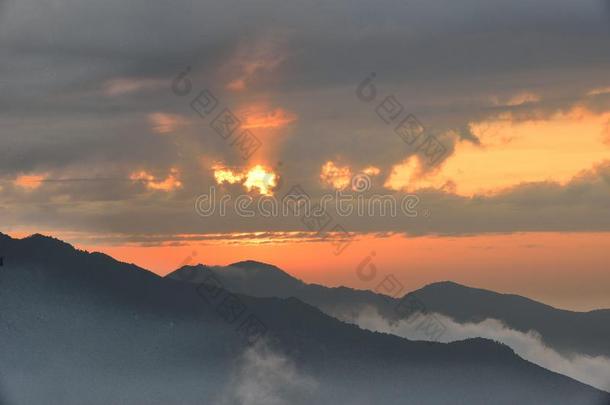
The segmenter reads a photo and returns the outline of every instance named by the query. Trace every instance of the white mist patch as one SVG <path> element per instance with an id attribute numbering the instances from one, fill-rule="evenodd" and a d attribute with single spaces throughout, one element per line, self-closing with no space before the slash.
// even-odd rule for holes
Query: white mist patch
<path id="1" fill-rule="evenodd" d="M 458 323 L 448 317 L 435 313 L 434 315 L 446 328 L 443 333 L 436 340 L 445 343 L 479 337 L 486 338 L 503 343 L 511 348 L 522 358 L 550 370 L 567 376 L 602 390 L 610 392 L 610 358 L 602 356 L 593 357 L 581 354 L 563 355 L 554 350 L 543 343 L 539 334 L 533 330 L 525 333 L 509 328 L 501 322 L 495 319 L 487 319 L 479 323 Z M 388 333 L 414 340 L 431 340 L 426 332 L 419 326 L 422 318 L 431 315 L 414 314 L 409 318 L 392 324 L 384 318 L 373 308 L 367 308 L 359 313 L 352 321 L 361 327 L 369 330 Z"/>
<path id="2" fill-rule="evenodd" d="M 270 349 L 268 344 L 260 342 L 246 349 L 239 363 L 238 369 L 232 382 L 227 389 L 224 397 L 219 404 L 254 405 L 310 404 L 317 387 L 317 382 L 311 377 L 299 371 L 296 366 L 289 358 Z"/>

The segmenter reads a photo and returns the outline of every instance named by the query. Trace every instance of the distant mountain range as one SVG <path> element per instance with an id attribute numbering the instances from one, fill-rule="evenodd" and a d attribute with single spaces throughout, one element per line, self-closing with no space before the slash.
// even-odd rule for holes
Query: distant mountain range
<path id="1" fill-rule="evenodd" d="M 560 352 L 568 354 L 575 352 L 592 356 L 604 355 L 610 357 L 610 310 L 604 309 L 586 312 L 578 312 L 558 309 L 521 296 L 510 294 L 502 294 L 482 289 L 466 287 L 452 282 L 443 282 L 429 285 L 410 294 L 425 302 L 428 311 L 444 314 L 459 322 L 478 322 L 490 318 L 500 320 L 510 328 L 523 332 L 534 330 L 540 334 L 544 342 Z"/>
<path id="2" fill-rule="evenodd" d="M 379 294 L 366 290 L 357 290 L 345 287 L 337 287 L 333 288 L 315 284 L 308 284 L 292 276 L 275 266 L 254 261 L 243 261 L 226 266 L 206 266 L 201 264 L 194 266 L 185 266 L 167 275 L 166 278 L 196 283 L 202 282 L 211 274 L 218 278 L 226 288 L 237 293 L 258 297 L 274 297 L 285 298 L 294 297 L 304 302 L 314 306 L 333 316 L 340 313 L 348 317 L 357 313 L 368 306 L 373 306 L 389 317 L 395 314 L 397 301 L 388 296 Z"/>
<path id="3" fill-rule="evenodd" d="M 446 344 L 410 341 L 395 336 L 367 331 L 328 316 L 299 297 L 289 299 L 272 288 L 301 288 L 314 298 L 320 296 L 330 305 L 348 305 L 353 297 L 383 303 L 387 298 L 366 292 L 304 285 L 279 270 L 251 262 L 239 263 L 226 273 L 216 268 L 212 279 L 205 267 L 179 269 L 179 273 L 165 279 L 134 265 L 122 263 L 104 254 L 82 252 L 59 240 L 38 235 L 18 240 L 0 234 L 0 255 L 5 259 L 0 271 L 0 403 L 5 404 L 281 404 L 335 404 L 342 401 L 353 404 L 609 404 L 610 395 L 530 363 L 516 356 L 509 347 L 481 338 Z M 251 295 L 231 294 L 226 290 L 257 288 Z M 203 282 L 195 284 L 182 280 L 203 277 Z"/>
<path id="4" fill-rule="evenodd" d="M 480 322 L 486 319 L 497 319 L 510 328 L 522 332 L 537 331 L 545 343 L 562 354 L 578 353 L 593 356 L 610 356 L 610 309 L 604 309 L 587 312 L 577 312 L 558 309 L 520 296 L 467 287 L 453 282 L 440 282 L 428 285 L 399 298 L 395 298 L 365 290 L 357 290 L 345 287 L 331 288 L 314 284 L 307 284 L 272 265 L 253 261 L 244 261 L 225 266 L 185 266 L 167 275 L 168 278 L 200 283 L 210 271 L 222 281 L 226 288 L 239 293 L 259 297 L 294 297 L 316 307 L 329 314 L 350 320 L 366 307 L 373 307 L 390 322 L 407 317 L 416 311 L 441 314 L 460 322 Z M 401 307 L 400 302 L 409 302 L 410 298 L 415 304 Z"/>

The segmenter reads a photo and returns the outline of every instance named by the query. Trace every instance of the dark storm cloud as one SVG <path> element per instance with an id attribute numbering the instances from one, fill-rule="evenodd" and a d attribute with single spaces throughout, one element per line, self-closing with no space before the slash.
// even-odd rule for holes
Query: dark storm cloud
<path id="1" fill-rule="evenodd" d="M 0 2 L 0 174 L 3 210 L 13 215 L 16 223 L 116 232 L 218 232 L 245 229 L 298 230 L 298 224 L 269 223 L 265 220 L 211 220 L 203 226 L 193 221 L 192 201 L 212 183 L 209 171 L 202 167 L 200 157 L 237 162 L 234 151 L 191 111 L 185 98 L 177 98 L 170 90 L 171 80 L 187 66 L 191 66 L 194 89 L 210 88 L 231 108 L 253 100 L 253 93 L 269 96 L 271 105 L 295 112 L 299 118 L 279 141 L 277 158 L 286 184 L 302 184 L 319 192 L 319 168 L 326 160 L 340 160 L 357 170 L 374 164 L 386 174 L 411 153 L 374 111 L 375 105 L 364 105 L 355 95 L 356 86 L 371 72 L 377 72 L 378 101 L 391 94 L 452 152 L 456 142 L 480 143 L 467 124 L 508 110 L 518 119 L 533 114 L 548 115 L 582 102 L 595 112 L 608 110 L 610 96 L 584 97 L 589 90 L 610 85 L 606 72 L 610 64 L 610 20 L 603 10 L 607 3 L 596 0 L 484 1 L 346 1 L 283 2 L 278 0 L 207 2 L 178 1 L 164 2 L 110 0 L 102 2 L 13 0 Z M 599 198 L 603 193 L 591 191 L 602 184 L 581 178 L 571 186 L 521 186 L 494 198 L 474 199 L 431 193 L 426 200 L 436 214 L 428 221 L 353 220 L 354 231 L 392 230 L 419 233 L 453 233 L 539 229 L 587 230 L 608 227 L 580 209 L 590 203 L 573 204 L 571 199 Z M 283 60 L 277 70 L 254 81 L 245 95 L 231 95 L 224 86 L 240 70 L 230 64 L 235 55 L 276 39 Z M 180 170 L 183 187 L 170 197 L 161 192 L 149 193 L 127 181 L 134 170 L 147 170 L 162 179 L 173 166 Z M 177 134 L 163 135 L 152 132 L 148 114 L 158 111 L 182 116 L 187 122 Z M 46 172 L 51 180 L 88 179 L 84 181 L 49 182 L 29 193 L 11 184 L 19 173 Z M 521 106 L 491 104 L 491 96 L 507 99 L 521 91 L 537 93 L 542 100 Z M 143 83 L 137 90 L 109 94 L 107 85 L 115 79 Z M 523 206 L 525 200 L 534 207 L 515 219 L 509 207 Z M 562 220 L 547 218 L 554 210 L 537 211 L 551 204 L 549 196 L 559 199 L 553 206 Z M 70 201 L 75 207 L 64 207 L 51 201 Z M 113 201 L 112 210 L 94 201 Z"/>

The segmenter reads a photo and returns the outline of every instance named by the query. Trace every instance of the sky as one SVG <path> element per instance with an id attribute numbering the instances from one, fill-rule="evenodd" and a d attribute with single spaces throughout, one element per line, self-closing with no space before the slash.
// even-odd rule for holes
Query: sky
<path id="1" fill-rule="evenodd" d="M 526 295 L 560 307 L 583 310 L 610 306 L 610 212 L 610 6 L 602 0 L 518 0 L 310 1 L 148 1 L 0 0 L 0 231 L 19 237 L 36 232 L 56 236 L 84 249 L 101 251 L 164 274 L 185 263 L 225 264 L 251 258 L 276 264 L 305 281 L 372 289 L 376 286 L 353 275 L 355 270 L 370 255 L 380 274 L 394 274 L 409 290 L 441 279 Z M 323 207 L 314 224 L 299 215 L 282 215 L 282 200 L 298 191 Z"/>

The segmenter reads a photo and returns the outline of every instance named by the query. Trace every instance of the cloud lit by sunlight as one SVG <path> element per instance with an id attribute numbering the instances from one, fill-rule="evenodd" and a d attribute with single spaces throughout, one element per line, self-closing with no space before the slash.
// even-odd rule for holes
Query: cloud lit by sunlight
<path id="1" fill-rule="evenodd" d="M 393 190 L 399 190 L 407 192 L 412 192 L 421 189 L 433 189 L 449 191 L 454 191 L 454 185 L 451 180 L 434 172 L 425 172 L 422 167 L 419 155 L 411 155 L 403 162 L 393 166 L 390 176 L 386 180 L 384 187 Z"/>
<path id="2" fill-rule="evenodd" d="M 419 162 L 413 157 L 394 167 L 391 175 L 386 182 L 386 187 L 397 190 L 402 189 L 411 191 L 427 187 L 440 188 L 465 196 L 480 194 L 491 194 L 523 183 L 548 181 L 565 184 L 580 172 L 592 168 L 597 163 L 610 159 L 609 133 L 610 112 L 599 113 L 577 106 L 568 111 L 560 111 L 547 117 L 536 111 L 524 118 L 511 113 L 504 113 L 484 121 L 470 122 L 470 130 L 480 141 L 480 145 L 469 142 L 458 142 L 453 153 L 436 172 L 423 175 Z"/>
<path id="3" fill-rule="evenodd" d="M 337 190 L 343 190 L 350 187 L 355 190 L 353 182 L 360 175 L 365 175 L 370 177 L 377 176 L 381 173 L 381 169 L 375 166 L 368 166 L 359 171 L 353 171 L 351 167 L 347 165 L 340 165 L 332 161 L 327 161 L 321 168 L 320 176 L 319 177 L 323 185 L 328 186 Z"/>
<path id="4" fill-rule="evenodd" d="M 15 179 L 13 183 L 14 185 L 27 190 L 32 190 L 37 189 L 48 176 L 47 174 L 31 174 L 27 175 L 23 174 L 25 175 L 20 175 Z"/>
<path id="5" fill-rule="evenodd" d="M 244 116 L 244 121 L 241 128 L 248 129 L 255 129 L 272 128 L 276 129 L 281 128 L 295 121 L 296 119 L 296 115 L 281 108 L 276 108 L 271 110 L 267 110 L 262 106 L 259 105 L 252 108 L 240 111 L 240 116 Z"/>
<path id="6" fill-rule="evenodd" d="M 257 164 L 249 169 L 241 171 L 234 170 L 217 165 L 213 166 L 214 176 L 217 184 L 242 184 L 247 191 L 255 191 L 262 195 L 271 196 L 275 187 L 278 185 L 278 175 L 270 169 L 260 164 Z"/>
<path id="7" fill-rule="evenodd" d="M 492 97 L 493 104 L 503 106 L 518 106 L 529 103 L 539 102 L 542 98 L 540 96 L 532 92 L 524 91 L 525 92 L 520 92 L 504 98 L 498 97 Z"/>
<path id="8" fill-rule="evenodd" d="M 266 169 L 262 165 L 257 165 L 249 170 L 246 176 L 246 180 L 243 185 L 249 190 L 247 191 L 258 190 L 259 194 L 266 195 L 272 195 L 272 191 L 277 185 L 277 175 L 271 171 Z"/>
<path id="9" fill-rule="evenodd" d="M 321 170 L 320 179 L 322 183 L 331 186 L 331 187 L 339 190 L 347 188 L 351 184 L 352 172 L 350 167 L 346 165 L 344 166 L 339 166 L 332 161 L 328 161 L 322 166 Z"/>
<path id="10" fill-rule="evenodd" d="M 255 101 L 239 104 L 236 109 L 236 115 L 240 118 L 241 122 L 240 129 L 250 131 L 261 140 L 263 147 L 257 149 L 252 156 L 254 161 L 261 162 L 268 162 L 276 160 L 280 154 L 281 145 L 286 140 L 286 136 L 290 133 L 291 125 L 298 119 L 297 114 L 275 104 L 266 95 L 259 97 Z"/>
<path id="11" fill-rule="evenodd" d="M 373 166 L 369 166 L 362 170 L 362 174 L 363 173 L 369 176 L 376 176 L 380 174 L 381 172 L 381 170 L 377 167 Z"/>
<path id="12" fill-rule="evenodd" d="M 230 169 L 224 168 L 218 164 L 213 167 L 214 173 L 214 177 L 218 185 L 224 183 L 232 184 L 241 183 L 245 176 L 241 173 L 237 173 Z"/>
<path id="13" fill-rule="evenodd" d="M 165 191 L 166 192 L 173 191 L 177 189 L 182 187 L 182 183 L 179 179 L 179 170 L 173 167 L 168 175 L 165 179 L 160 179 L 155 177 L 147 171 L 141 171 L 130 174 L 130 179 L 135 182 L 140 182 L 144 183 L 147 188 L 151 190 Z"/>
<path id="14" fill-rule="evenodd" d="M 610 93 L 610 87 L 601 87 L 590 90 L 591 91 L 587 92 L 587 96 L 594 96 L 606 94 Z"/>

